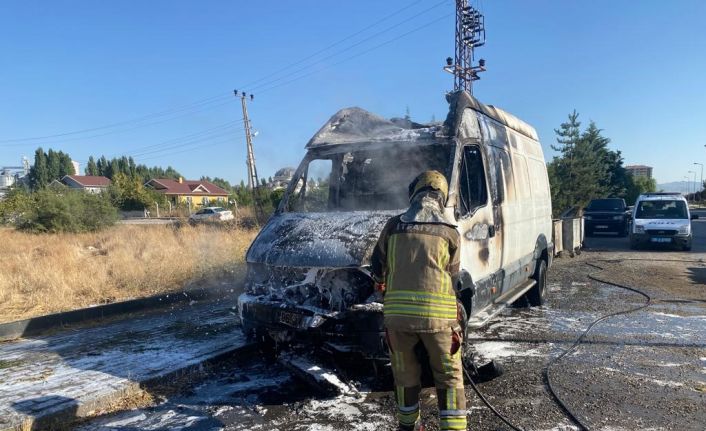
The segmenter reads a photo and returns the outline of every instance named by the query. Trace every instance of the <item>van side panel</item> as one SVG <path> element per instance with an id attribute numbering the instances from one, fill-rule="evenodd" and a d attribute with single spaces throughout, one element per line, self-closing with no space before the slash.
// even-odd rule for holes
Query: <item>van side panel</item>
<path id="1" fill-rule="evenodd" d="M 497 245 L 501 247 L 497 252 L 501 257 L 500 277 L 502 284 L 500 295 L 508 292 L 529 278 L 534 273 L 535 251 L 539 238 L 544 237 L 544 243 L 551 242 L 551 206 L 547 174 L 540 144 L 494 120 L 479 113 L 479 121 L 483 135 L 483 142 L 495 160 L 494 168 L 498 177 L 502 178 L 502 184 L 498 185 L 504 197 L 496 207 L 498 230 L 502 230 L 502 243 Z"/>

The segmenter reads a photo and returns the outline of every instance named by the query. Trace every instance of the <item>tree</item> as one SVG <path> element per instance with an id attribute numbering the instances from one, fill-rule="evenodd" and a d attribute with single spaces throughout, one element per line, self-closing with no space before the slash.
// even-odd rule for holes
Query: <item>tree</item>
<path id="1" fill-rule="evenodd" d="M 579 141 L 580 137 L 580 128 L 581 122 L 578 121 L 579 115 L 575 109 L 568 117 L 568 121 L 560 124 L 560 128 L 554 130 L 557 137 L 557 143 L 560 145 L 551 145 L 552 149 L 559 152 L 563 155 L 569 154 Z"/>
<path id="2" fill-rule="evenodd" d="M 550 179 L 553 208 L 557 211 L 562 211 L 572 206 L 574 181 L 574 162 L 576 147 L 580 139 L 580 127 L 581 123 L 578 120 L 579 114 L 574 110 L 568 117 L 568 121 L 560 124 L 560 128 L 554 130 L 557 137 L 557 145 L 552 145 L 551 148 L 559 153 L 548 166 L 548 174 Z"/>
<path id="3" fill-rule="evenodd" d="M 628 176 L 630 183 L 626 193 L 625 199 L 628 204 L 629 205 L 633 204 L 637 199 L 640 194 L 653 192 L 657 192 L 657 185 L 655 179 L 642 176 L 638 176 L 636 177 L 628 174 Z"/>
<path id="4" fill-rule="evenodd" d="M 89 156 L 89 157 L 85 171 L 86 175 L 93 176 L 99 176 L 100 174 L 95 160 L 93 156 Z"/>
<path id="5" fill-rule="evenodd" d="M 49 182 L 49 173 L 47 163 L 47 157 L 42 148 L 40 147 L 35 151 L 34 164 L 30 170 L 30 186 L 32 190 L 38 190 L 44 188 Z"/>
<path id="6" fill-rule="evenodd" d="M 230 183 L 230 182 L 222 178 L 216 177 L 212 178 L 208 176 L 202 176 L 200 180 L 210 182 L 223 189 L 229 192 L 233 192 L 234 188 Z"/>
<path id="7" fill-rule="evenodd" d="M 105 156 L 101 156 L 97 163 L 97 164 L 99 175 L 108 177 L 108 162 Z"/>
<path id="8" fill-rule="evenodd" d="M 105 156 L 101 156 L 95 163 L 95 169 L 96 175 L 102 175 L 112 180 L 114 176 L 120 173 L 132 178 L 138 178 L 144 183 L 154 178 L 167 178 L 175 180 L 182 176 L 180 173 L 170 166 L 165 169 L 157 166 L 151 167 L 141 164 L 137 164 L 132 157 L 124 156 L 108 160 Z M 89 166 L 90 162 L 91 156 L 89 159 Z"/>
<path id="9" fill-rule="evenodd" d="M 24 188 L 20 187 L 12 187 L 4 199 L 0 200 L 0 224 L 5 224 L 12 223 L 24 214 L 31 210 L 33 205 L 32 195 Z"/>
<path id="10" fill-rule="evenodd" d="M 58 153 L 59 163 L 58 177 L 54 179 L 60 179 L 67 175 L 73 175 L 79 173 L 74 171 L 74 166 L 71 158 L 69 154 L 61 152 Z"/>
<path id="11" fill-rule="evenodd" d="M 126 211 L 133 210 L 141 210 L 149 207 L 155 203 L 166 205 L 166 198 L 163 194 L 155 192 L 144 187 L 142 179 L 138 177 L 132 177 L 120 172 L 114 175 L 108 190 L 108 194 L 113 205 L 118 208 Z"/>
<path id="12" fill-rule="evenodd" d="M 52 149 L 49 149 L 46 156 L 47 162 L 47 166 L 48 178 L 49 182 L 59 177 L 60 167 L 60 163 L 61 163 L 60 159 L 59 154 Z"/>
<path id="13" fill-rule="evenodd" d="M 567 121 L 561 124 L 559 129 L 555 129 L 558 144 L 551 147 L 560 153 L 547 165 L 551 188 L 553 207 L 557 215 L 569 208 L 584 207 L 591 199 L 605 197 L 625 197 L 632 184 L 630 177 L 624 167 L 621 153 L 607 148 L 611 140 L 603 135 L 603 131 L 592 121 L 582 133 L 578 119 L 579 115 L 575 110 L 569 116 Z"/>

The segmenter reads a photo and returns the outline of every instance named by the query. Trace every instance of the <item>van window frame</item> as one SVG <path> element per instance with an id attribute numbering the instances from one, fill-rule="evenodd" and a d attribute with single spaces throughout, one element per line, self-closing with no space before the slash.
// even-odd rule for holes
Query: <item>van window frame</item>
<path id="1" fill-rule="evenodd" d="M 474 217 L 477 212 L 481 209 L 487 207 L 491 199 L 491 195 L 489 187 L 488 166 L 487 156 L 483 150 L 483 145 L 475 140 L 471 142 L 465 142 L 460 145 L 460 155 L 458 163 L 458 172 L 456 200 L 454 208 L 455 217 L 457 221 L 461 221 L 468 220 Z M 476 147 L 481 157 L 481 161 L 483 165 L 483 174 L 485 182 L 485 202 L 481 205 L 475 207 L 465 214 L 461 214 L 463 202 L 461 182 L 464 180 L 462 173 L 463 166 L 465 158 L 466 149 L 472 147 Z"/>
<path id="2" fill-rule="evenodd" d="M 455 155 L 459 147 L 455 139 L 447 138 L 438 138 L 418 142 L 400 141 L 387 141 L 383 143 L 374 141 L 337 144 L 318 147 L 308 148 L 303 158 L 296 169 L 274 214 L 277 215 L 285 213 L 300 213 L 291 209 L 290 202 L 295 193 L 306 193 L 306 184 L 302 185 L 302 189 L 297 191 L 297 179 L 301 179 L 302 175 L 308 177 L 308 167 L 312 161 L 320 159 L 332 159 L 337 156 L 343 157 L 347 152 L 376 150 L 396 146 L 403 146 L 410 149 L 437 145 L 448 149 L 449 153 L 448 165 L 444 169 L 443 175 L 448 175 L 449 181 L 453 180 L 455 161 Z M 358 211 L 392 211 L 406 209 L 400 208 L 393 210 L 355 210 Z M 338 178 L 330 178 L 330 186 L 333 186 Z"/>

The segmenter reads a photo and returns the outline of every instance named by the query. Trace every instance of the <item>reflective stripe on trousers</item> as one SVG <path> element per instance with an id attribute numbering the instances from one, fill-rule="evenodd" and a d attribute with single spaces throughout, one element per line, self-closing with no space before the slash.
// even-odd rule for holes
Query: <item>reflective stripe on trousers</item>
<path id="1" fill-rule="evenodd" d="M 390 356 L 395 382 L 395 392 L 397 404 L 397 415 L 400 425 L 404 428 L 412 427 L 419 417 L 419 394 L 421 386 L 421 366 L 415 352 L 415 346 L 421 341 L 429 354 L 429 363 L 434 377 L 440 414 L 440 430 L 465 430 L 467 425 L 465 391 L 464 392 L 460 350 L 452 353 L 454 342 L 454 331 L 450 330 L 431 333 L 404 332 L 388 330 L 387 333 L 390 350 Z"/>

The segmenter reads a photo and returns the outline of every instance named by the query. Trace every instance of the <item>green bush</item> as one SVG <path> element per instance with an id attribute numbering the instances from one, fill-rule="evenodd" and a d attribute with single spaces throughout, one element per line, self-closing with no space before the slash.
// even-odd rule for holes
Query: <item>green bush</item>
<path id="1" fill-rule="evenodd" d="M 13 224 L 20 216 L 33 208 L 34 204 L 32 196 L 25 188 L 19 187 L 14 187 L 10 191 L 4 199 L 0 200 L 0 224 Z"/>
<path id="2" fill-rule="evenodd" d="M 15 224 L 18 229 L 38 233 L 54 233 L 65 232 L 74 233 L 92 231 L 96 231 L 114 224 L 117 220 L 118 216 L 116 208 L 112 205 L 108 197 L 102 194 L 92 194 L 81 191 L 68 189 L 59 190 L 45 189 L 35 192 L 32 196 L 33 203 L 32 208 L 22 214 L 16 219 Z"/>
<path id="3" fill-rule="evenodd" d="M 108 192 L 110 199 L 114 206 L 122 210 L 128 211 L 133 210 L 142 210 L 150 207 L 156 203 L 166 208 L 167 202 L 165 195 L 146 188 L 145 188 L 140 177 L 130 177 L 122 173 L 118 173 L 113 176 Z"/>

